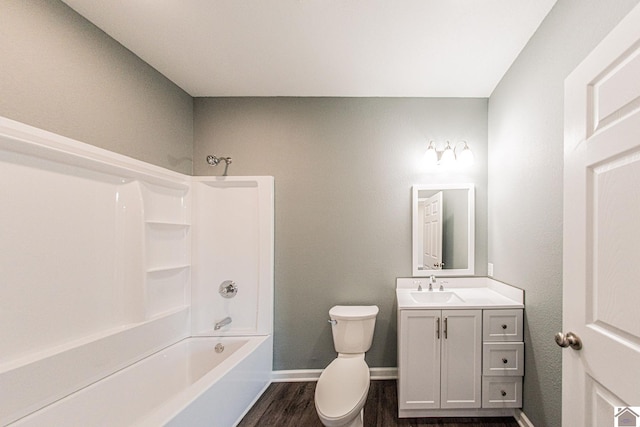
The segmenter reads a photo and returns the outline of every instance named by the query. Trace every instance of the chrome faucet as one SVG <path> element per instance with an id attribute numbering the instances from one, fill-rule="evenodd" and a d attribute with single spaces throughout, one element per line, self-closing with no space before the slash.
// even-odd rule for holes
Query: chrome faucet
<path id="1" fill-rule="evenodd" d="M 231 317 L 227 317 L 225 318 L 219 322 L 216 323 L 214 327 L 214 330 L 218 330 L 225 326 L 230 324 L 232 321 Z"/>
<path id="2" fill-rule="evenodd" d="M 423 290 L 421 284 L 422 282 L 419 280 L 415 280 L 413 281 L 414 287 L 417 283 L 418 287 L 417 285 L 417 291 L 421 291 L 420 292 Z"/>
<path id="3" fill-rule="evenodd" d="M 431 275 L 428 289 L 429 291 L 433 291 L 433 285 L 437 284 L 436 283 L 436 279 L 435 275 Z"/>

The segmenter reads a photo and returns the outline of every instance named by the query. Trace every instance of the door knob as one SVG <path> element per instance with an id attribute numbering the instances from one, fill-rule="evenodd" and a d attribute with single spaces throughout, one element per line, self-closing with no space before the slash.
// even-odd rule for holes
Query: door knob
<path id="1" fill-rule="evenodd" d="M 563 348 L 570 347 L 575 350 L 580 350 L 582 347 L 582 342 L 580 338 L 572 332 L 568 332 L 566 335 L 559 331 L 555 336 L 555 340 L 558 345 Z"/>

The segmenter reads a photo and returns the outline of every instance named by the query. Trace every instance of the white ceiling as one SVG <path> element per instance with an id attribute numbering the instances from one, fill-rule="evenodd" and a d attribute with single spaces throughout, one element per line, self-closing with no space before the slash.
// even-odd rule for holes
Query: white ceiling
<path id="1" fill-rule="evenodd" d="M 557 0 L 108 0 L 62 0 L 193 96 L 259 96 L 488 97 Z"/>

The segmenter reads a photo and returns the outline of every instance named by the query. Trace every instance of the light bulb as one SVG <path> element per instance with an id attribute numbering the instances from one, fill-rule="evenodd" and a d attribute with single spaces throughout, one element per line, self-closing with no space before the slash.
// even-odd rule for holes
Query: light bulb
<path id="1" fill-rule="evenodd" d="M 474 162 L 474 156 L 472 152 L 465 141 L 464 143 L 464 147 L 461 153 L 459 154 L 458 159 L 461 165 L 468 166 L 473 164 Z"/>
<path id="2" fill-rule="evenodd" d="M 424 163 L 429 166 L 433 166 L 437 165 L 438 160 L 438 156 L 432 141 L 431 140 L 429 146 L 427 149 L 424 155 Z"/>
<path id="3" fill-rule="evenodd" d="M 443 152 L 441 157 L 440 164 L 444 166 L 448 166 L 452 165 L 455 161 L 455 155 L 452 148 L 451 147 L 449 142 L 447 140 L 447 144 L 444 151 Z"/>

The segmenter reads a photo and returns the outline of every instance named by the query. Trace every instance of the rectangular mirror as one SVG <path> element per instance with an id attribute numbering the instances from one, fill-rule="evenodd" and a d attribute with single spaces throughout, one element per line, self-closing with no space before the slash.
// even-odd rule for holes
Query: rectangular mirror
<path id="1" fill-rule="evenodd" d="M 475 222 L 475 200 L 473 184 L 453 184 L 439 185 L 420 184 L 412 186 L 412 276 L 457 276 L 474 274 Z"/>

